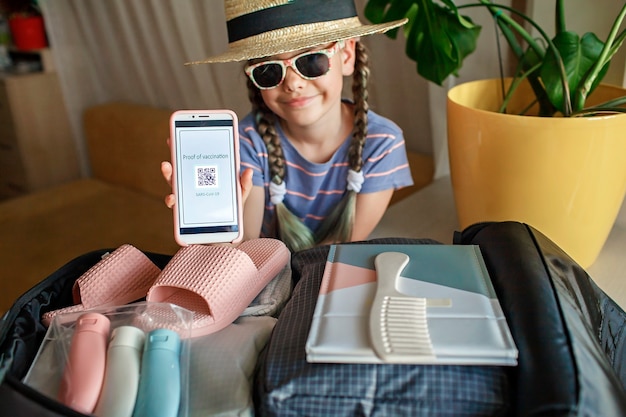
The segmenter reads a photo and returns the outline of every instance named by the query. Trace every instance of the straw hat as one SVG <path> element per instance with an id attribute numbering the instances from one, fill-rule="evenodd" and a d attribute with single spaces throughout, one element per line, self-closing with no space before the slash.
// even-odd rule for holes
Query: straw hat
<path id="1" fill-rule="evenodd" d="M 229 42 L 227 52 L 198 61 L 189 62 L 185 65 L 250 60 L 313 47 L 329 43 L 382 32 L 398 27 L 406 23 L 406 19 L 381 24 L 369 25 L 362 24 L 357 16 L 356 8 L 353 0 L 224 0 Z"/>

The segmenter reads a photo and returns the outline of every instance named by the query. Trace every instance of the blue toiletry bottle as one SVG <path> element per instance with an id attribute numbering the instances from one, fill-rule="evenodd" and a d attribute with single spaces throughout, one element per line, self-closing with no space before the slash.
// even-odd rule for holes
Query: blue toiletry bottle
<path id="1" fill-rule="evenodd" d="M 181 378 L 180 363 L 181 341 L 179 336 L 176 332 L 166 329 L 155 329 L 148 334 L 145 341 L 138 392 L 133 417 L 174 417 L 178 415 L 181 397 Z"/>

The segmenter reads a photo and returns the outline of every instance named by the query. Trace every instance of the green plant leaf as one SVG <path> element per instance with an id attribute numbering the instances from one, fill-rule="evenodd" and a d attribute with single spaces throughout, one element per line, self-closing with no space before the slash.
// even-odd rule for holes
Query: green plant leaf
<path id="1" fill-rule="evenodd" d="M 364 10 L 364 14 L 367 19 L 373 23 L 385 23 L 402 19 L 409 16 L 411 9 L 417 6 L 417 0 L 372 0 L 367 2 Z M 393 39 L 397 37 L 398 28 L 386 32 L 387 36 Z"/>
<path id="2" fill-rule="evenodd" d="M 581 91 L 583 87 L 582 82 L 593 65 L 599 59 L 604 43 L 591 33 L 587 33 L 581 39 L 575 32 L 567 31 L 556 35 L 553 42 L 560 54 L 564 65 L 574 112 L 581 110 L 584 104 L 584 100 L 591 91 Z M 554 106 L 563 112 L 563 87 L 561 82 L 559 64 L 553 52 L 548 49 L 541 71 L 541 77 L 551 102 Z M 593 83 L 593 88 L 598 85 L 608 69 L 607 64 Z M 584 96 L 582 103 L 580 94 Z"/>
<path id="3" fill-rule="evenodd" d="M 457 72 L 460 67 L 453 45 L 445 34 L 443 28 L 439 26 L 427 29 L 429 20 L 426 13 L 422 12 L 419 8 L 413 25 L 407 36 L 406 55 L 417 63 L 417 72 L 426 79 L 441 85 L 449 74 Z"/>
<path id="4" fill-rule="evenodd" d="M 417 63 L 417 71 L 423 77 L 439 85 L 451 74 L 458 75 L 458 71 L 462 66 L 464 58 L 474 51 L 481 27 L 474 24 L 469 17 L 459 18 L 458 10 L 452 10 L 425 0 L 421 0 L 421 6 L 416 10 L 415 22 L 407 37 L 407 55 Z"/>
<path id="5" fill-rule="evenodd" d="M 441 85 L 446 78 L 453 73 L 457 77 L 465 58 L 475 50 L 481 27 L 473 23 L 469 17 L 465 17 L 435 4 L 433 10 L 436 20 L 442 24 L 434 31 L 431 19 L 429 23 L 431 27 L 430 37 L 424 34 L 421 47 L 416 59 L 419 74 Z M 444 54 L 437 54 L 436 49 L 441 47 L 445 43 Z"/>
<path id="6" fill-rule="evenodd" d="M 369 0 L 365 6 L 364 10 L 364 14 L 366 18 L 370 21 L 375 24 L 383 23 L 386 10 L 388 4 L 391 3 L 389 0 Z"/>
<path id="7" fill-rule="evenodd" d="M 381 23 L 408 17 L 410 22 L 405 26 L 406 48 L 406 55 L 417 63 L 417 71 L 422 77 L 439 85 L 451 74 L 457 75 L 464 59 L 474 51 L 481 27 L 473 23 L 469 17 L 460 15 L 459 11 L 451 0 L 444 0 L 443 6 L 430 0 L 370 0 L 365 7 L 365 17 L 373 23 Z M 395 33 L 388 33 L 391 37 L 395 37 Z"/>
<path id="8" fill-rule="evenodd" d="M 454 0 L 442 0 L 442 1 L 446 6 L 448 9 L 455 13 L 459 21 L 459 23 L 468 29 L 472 29 L 474 25 L 474 24 L 471 20 L 460 14 L 457 7 L 453 1 Z"/>
<path id="9" fill-rule="evenodd" d="M 480 34 L 481 27 L 474 24 L 469 18 L 458 15 L 458 20 L 449 20 L 445 21 L 447 25 L 446 32 L 457 53 L 457 57 L 459 64 L 459 70 L 462 63 L 462 61 L 476 49 L 477 44 L 477 40 Z M 453 73 L 458 76 L 458 70 Z M 440 13 L 446 13 L 443 9 Z"/>

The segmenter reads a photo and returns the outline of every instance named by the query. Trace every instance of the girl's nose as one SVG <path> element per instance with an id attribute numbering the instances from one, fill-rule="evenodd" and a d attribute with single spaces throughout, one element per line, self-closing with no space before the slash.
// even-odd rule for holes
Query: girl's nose
<path id="1" fill-rule="evenodd" d="M 288 67 L 286 71 L 285 78 L 282 83 L 283 87 L 286 91 L 295 91 L 300 88 L 304 85 L 305 80 L 290 67 Z"/>

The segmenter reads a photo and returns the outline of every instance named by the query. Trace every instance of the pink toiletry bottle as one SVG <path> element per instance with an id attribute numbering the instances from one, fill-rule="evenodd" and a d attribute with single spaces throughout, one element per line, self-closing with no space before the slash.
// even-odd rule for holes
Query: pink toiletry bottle
<path id="1" fill-rule="evenodd" d="M 59 400 L 70 408 L 85 414 L 92 414 L 98 401 L 104 378 L 107 346 L 110 328 L 110 320 L 100 313 L 84 313 L 77 320 L 69 351 L 68 360 L 65 367 L 59 390 Z"/>

